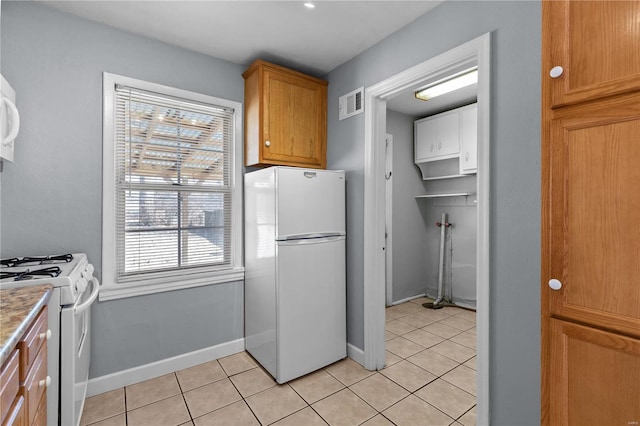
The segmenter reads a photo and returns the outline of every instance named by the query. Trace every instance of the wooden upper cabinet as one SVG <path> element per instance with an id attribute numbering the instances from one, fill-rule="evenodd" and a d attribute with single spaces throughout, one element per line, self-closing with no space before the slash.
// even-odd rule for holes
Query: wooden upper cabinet
<path id="1" fill-rule="evenodd" d="M 543 55 L 543 78 L 551 78 L 552 99 L 551 106 L 554 108 L 640 89 L 640 1 L 599 1 L 545 1 L 543 9 L 543 25 L 547 29 L 543 34 L 543 43 L 549 50 L 548 54 Z M 562 67 L 562 73 L 553 79 L 549 73 L 555 67 Z"/>
<path id="2" fill-rule="evenodd" d="M 640 142 L 640 94 L 632 94 L 558 112 L 551 122 L 550 167 L 550 204 L 548 208 L 551 226 L 549 276 L 560 281 L 563 288 L 550 292 L 550 312 L 553 316 L 565 318 L 640 337 L 640 223 L 637 219 L 640 208 Z"/>
<path id="3" fill-rule="evenodd" d="M 245 166 L 267 165 L 282 165 L 325 169 L 326 165 L 327 82 L 265 61 L 257 60 L 242 74 L 245 80 Z"/>

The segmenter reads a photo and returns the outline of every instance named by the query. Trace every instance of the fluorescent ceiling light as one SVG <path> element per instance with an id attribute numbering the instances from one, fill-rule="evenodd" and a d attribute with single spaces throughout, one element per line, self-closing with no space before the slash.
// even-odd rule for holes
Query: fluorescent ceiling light
<path id="1" fill-rule="evenodd" d="M 311 9 L 315 8 L 315 5 L 311 2 L 305 2 L 304 5 L 306 8 Z"/>
<path id="2" fill-rule="evenodd" d="M 478 83 L 478 74 L 477 67 L 473 67 L 456 74 L 453 76 L 436 82 L 427 87 L 415 92 L 415 98 L 426 101 L 436 97 L 456 90 L 465 87 Z"/>

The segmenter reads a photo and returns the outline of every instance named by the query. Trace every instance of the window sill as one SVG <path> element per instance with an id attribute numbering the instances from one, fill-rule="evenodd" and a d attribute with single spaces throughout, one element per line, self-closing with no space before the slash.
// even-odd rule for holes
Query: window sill
<path id="1" fill-rule="evenodd" d="M 171 277 L 157 278 L 149 280 L 142 279 L 138 281 L 132 282 L 112 284 L 103 284 L 100 291 L 99 297 L 99 301 L 105 301 L 158 293 L 210 285 L 241 281 L 244 280 L 244 267 L 238 267 L 231 269 L 222 271 L 197 274 L 189 278 L 181 277 Z"/>

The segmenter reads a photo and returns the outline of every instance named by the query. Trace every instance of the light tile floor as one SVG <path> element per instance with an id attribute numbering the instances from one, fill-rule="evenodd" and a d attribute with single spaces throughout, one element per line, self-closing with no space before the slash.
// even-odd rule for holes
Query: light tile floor
<path id="1" fill-rule="evenodd" d="M 88 398 L 80 425 L 106 426 L 217 425 L 289 425 L 293 426 L 320 425 L 474 425 L 476 400 L 475 356 L 476 352 L 476 312 L 452 307 L 429 311 L 421 306 L 425 299 L 420 298 L 386 309 L 387 366 L 379 372 L 369 372 L 352 360 L 346 359 L 286 384 L 278 385 L 248 354 L 244 352 Z"/>

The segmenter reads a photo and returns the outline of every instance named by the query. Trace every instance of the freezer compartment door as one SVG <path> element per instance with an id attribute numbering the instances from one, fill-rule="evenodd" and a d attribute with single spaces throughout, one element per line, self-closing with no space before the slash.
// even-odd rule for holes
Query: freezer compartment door
<path id="1" fill-rule="evenodd" d="M 276 210 L 277 222 L 276 238 L 281 239 L 296 235 L 337 233 L 344 235 L 345 231 L 345 172 L 288 168 L 277 168 L 277 206 Z"/>
<path id="2" fill-rule="evenodd" d="M 344 237 L 278 243 L 277 268 L 278 279 L 277 358 L 277 383 L 283 383 L 323 367 L 346 357 L 346 296 L 345 243 Z"/>

